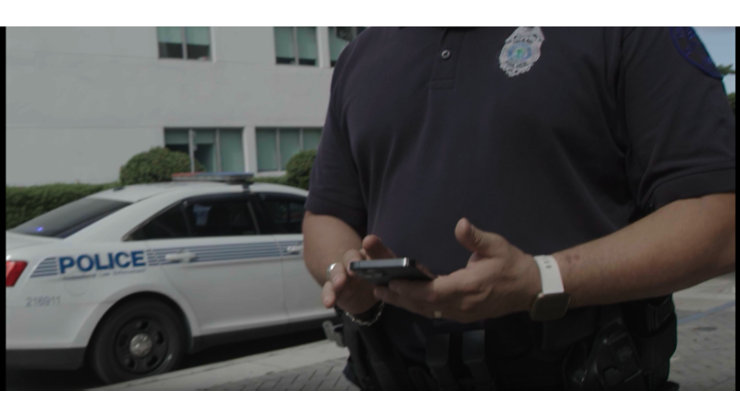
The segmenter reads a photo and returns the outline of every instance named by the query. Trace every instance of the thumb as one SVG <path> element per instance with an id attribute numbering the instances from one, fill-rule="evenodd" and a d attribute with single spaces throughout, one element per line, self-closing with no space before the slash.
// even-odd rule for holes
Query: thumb
<path id="1" fill-rule="evenodd" d="M 465 218 L 461 218 L 458 222 L 455 228 L 455 234 L 456 238 L 460 244 L 471 252 L 486 257 L 495 257 L 505 246 L 506 242 L 504 238 L 499 235 L 492 233 L 483 231 L 477 228 L 473 225 Z"/>

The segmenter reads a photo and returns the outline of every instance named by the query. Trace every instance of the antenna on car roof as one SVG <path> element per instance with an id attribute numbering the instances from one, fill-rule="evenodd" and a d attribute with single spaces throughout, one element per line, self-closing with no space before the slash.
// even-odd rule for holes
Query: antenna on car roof
<path id="1" fill-rule="evenodd" d="M 241 184 L 247 189 L 253 182 L 254 174 L 250 172 L 184 172 L 182 173 L 176 173 L 172 174 L 172 180 L 179 182 L 201 182 L 205 181 L 210 182 L 220 182 L 228 184 Z"/>

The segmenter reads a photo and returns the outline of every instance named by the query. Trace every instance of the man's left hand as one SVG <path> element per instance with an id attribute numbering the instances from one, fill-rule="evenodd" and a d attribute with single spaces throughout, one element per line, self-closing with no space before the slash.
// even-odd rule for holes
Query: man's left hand
<path id="1" fill-rule="evenodd" d="M 463 217 L 457 224 L 454 231 L 457 241 L 472 253 L 466 267 L 445 276 L 440 276 L 429 282 L 398 280 L 391 281 L 387 287 L 376 287 L 374 292 L 376 297 L 388 303 L 431 318 L 443 318 L 463 322 L 469 322 L 498 317 L 511 313 L 529 310 L 532 301 L 541 288 L 538 268 L 532 255 L 526 254 L 499 235 L 479 230 Z"/>

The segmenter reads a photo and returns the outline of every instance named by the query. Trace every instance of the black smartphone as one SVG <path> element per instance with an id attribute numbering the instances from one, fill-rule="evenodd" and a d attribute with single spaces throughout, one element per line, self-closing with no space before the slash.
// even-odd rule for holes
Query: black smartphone
<path id="1" fill-rule="evenodd" d="M 376 285 L 387 285 L 390 280 L 396 279 L 419 280 L 431 280 L 434 278 L 417 268 L 414 260 L 409 258 L 394 258 L 392 259 L 382 259 L 357 261 L 351 262 L 349 268 L 355 275 Z"/>

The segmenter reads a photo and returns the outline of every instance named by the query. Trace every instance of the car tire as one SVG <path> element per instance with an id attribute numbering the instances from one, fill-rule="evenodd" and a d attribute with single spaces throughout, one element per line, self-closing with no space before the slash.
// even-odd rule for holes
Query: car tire
<path id="1" fill-rule="evenodd" d="M 99 324 L 92 341 L 90 356 L 90 365 L 101 380 L 107 384 L 115 383 L 171 371 L 177 367 L 185 354 L 186 332 L 182 321 L 174 310 L 162 302 L 150 299 L 141 299 L 125 303 L 112 310 Z"/>

